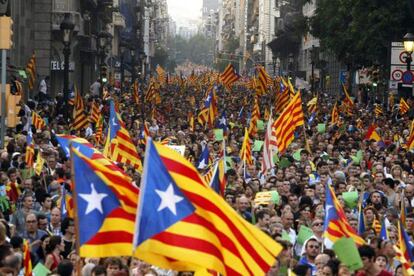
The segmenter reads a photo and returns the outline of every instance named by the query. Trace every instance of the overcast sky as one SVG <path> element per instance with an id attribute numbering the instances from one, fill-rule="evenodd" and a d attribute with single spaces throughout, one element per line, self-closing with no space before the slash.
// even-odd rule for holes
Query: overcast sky
<path id="1" fill-rule="evenodd" d="M 200 19 L 201 17 L 202 0 L 167 0 L 168 6 L 168 10 L 169 14 L 177 23 L 177 27 L 185 25 L 185 27 L 189 25 L 188 21 Z"/>

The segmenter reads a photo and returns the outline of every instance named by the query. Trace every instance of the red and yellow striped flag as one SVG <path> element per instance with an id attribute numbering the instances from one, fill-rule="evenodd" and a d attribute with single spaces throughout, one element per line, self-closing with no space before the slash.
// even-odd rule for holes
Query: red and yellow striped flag
<path id="1" fill-rule="evenodd" d="M 90 122 L 97 124 L 96 123 L 98 122 L 99 118 L 100 110 L 99 106 L 97 102 L 93 101 L 91 107 Z"/>
<path id="2" fill-rule="evenodd" d="M 133 87 L 133 95 L 134 101 L 138 106 L 140 102 L 139 95 L 139 85 L 138 80 L 135 80 Z"/>
<path id="3" fill-rule="evenodd" d="M 414 147 L 414 119 L 411 124 L 410 133 L 406 143 L 406 149 L 409 150 L 413 149 Z M 406 222 L 404 221 L 403 221 L 404 223 Z"/>
<path id="4" fill-rule="evenodd" d="M 160 267 L 182 271 L 193 271 L 206 273 L 211 270 L 222 275 L 264 275 L 275 262 L 277 256 L 281 250 L 281 246 L 258 228 L 251 224 L 243 218 L 217 193 L 205 182 L 194 167 L 182 156 L 167 147 L 150 142 L 146 148 L 144 179 L 140 199 L 140 206 L 137 215 L 136 233 L 133 244 L 137 246 L 136 256 L 146 262 Z M 163 193 L 170 193 L 178 203 L 172 204 L 174 208 L 169 210 L 164 207 L 158 207 L 160 200 L 156 198 Z M 157 212 L 157 208 L 165 209 L 163 213 Z"/>
<path id="5" fill-rule="evenodd" d="M 37 113 L 33 111 L 32 112 L 32 125 L 38 130 L 42 130 L 46 125 L 46 124 L 42 117 Z"/>
<path id="6" fill-rule="evenodd" d="M 157 65 L 156 71 L 158 76 L 158 80 L 161 85 L 164 85 L 166 81 L 166 74 L 164 69 L 159 65 Z"/>
<path id="7" fill-rule="evenodd" d="M 317 105 L 318 99 L 319 98 L 315 97 L 311 99 L 307 104 L 308 112 L 311 113 L 316 113 L 317 109 Z"/>
<path id="8" fill-rule="evenodd" d="M 410 107 L 406 101 L 401 96 L 399 107 L 400 114 L 403 115 L 409 111 Z"/>
<path id="9" fill-rule="evenodd" d="M 253 110 L 252 113 L 249 126 L 249 136 L 252 137 L 257 134 L 257 122 L 260 118 L 260 109 L 258 99 L 258 97 L 255 97 L 254 102 Z"/>
<path id="10" fill-rule="evenodd" d="M 88 124 L 88 119 L 85 113 L 85 109 L 83 100 L 78 90 L 75 87 L 75 105 L 73 111 L 73 117 L 72 126 L 71 124 L 72 129 L 79 130 L 85 128 Z"/>
<path id="11" fill-rule="evenodd" d="M 239 79 L 240 77 L 236 72 L 232 64 L 228 64 L 227 66 L 221 75 L 220 74 L 220 79 L 223 84 L 226 88 L 230 89 L 231 85 Z"/>
<path id="12" fill-rule="evenodd" d="M 245 162 L 250 165 L 253 164 L 253 160 L 252 155 L 250 142 L 249 135 L 247 128 L 245 128 L 245 134 L 242 146 L 240 152 L 240 156 L 241 160 Z"/>
<path id="13" fill-rule="evenodd" d="M 100 145 L 103 144 L 103 123 L 104 119 L 102 115 L 101 115 L 98 120 L 96 124 L 95 137 L 96 145 Z"/>
<path id="14" fill-rule="evenodd" d="M 264 67 L 260 65 L 259 64 L 256 68 L 258 75 L 258 79 L 256 88 L 256 92 L 258 95 L 262 95 L 266 94 L 268 89 L 267 89 L 270 84 L 272 84 L 272 80 L 268 73 L 266 71 Z"/>
<path id="15" fill-rule="evenodd" d="M 280 153 L 283 154 L 294 139 L 294 133 L 297 127 L 304 125 L 304 114 L 303 114 L 301 97 L 300 93 L 296 93 L 288 105 L 285 109 L 280 115 L 274 123 L 274 127 L 276 135 L 277 142 L 278 148 Z"/>
<path id="16" fill-rule="evenodd" d="M 275 105 L 275 111 L 276 113 L 280 113 L 283 112 L 283 111 L 289 103 L 290 99 L 289 91 L 288 87 L 284 87 L 284 88 L 281 92 L 276 94 Z"/>
<path id="17" fill-rule="evenodd" d="M 331 124 L 334 125 L 339 123 L 339 112 L 337 107 L 337 103 L 336 102 L 332 110 L 331 115 Z"/>
<path id="18" fill-rule="evenodd" d="M 29 90 L 33 90 L 34 88 L 35 83 L 36 79 L 36 58 L 35 53 L 33 53 L 27 65 L 26 66 L 26 72 L 28 73 L 29 81 L 28 86 Z"/>
<path id="19" fill-rule="evenodd" d="M 24 276 L 32 276 L 32 264 L 31 259 L 29 242 L 28 240 L 24 240 L 23 247 L 23 260 Z"/>

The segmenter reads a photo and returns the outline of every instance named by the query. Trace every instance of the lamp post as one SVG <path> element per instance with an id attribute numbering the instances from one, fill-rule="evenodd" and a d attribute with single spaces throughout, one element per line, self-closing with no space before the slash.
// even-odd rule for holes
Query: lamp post
<path id="1" fill-rule="evenodd" d="M 62 32 L 62 41 L 64 46 L 63 50 L 64 60 L 64 82 L 63 86 L 64 103 L 64 107 L 66 118 L 68 120 L 68 111 L 69 87 L 69 58 L 71 53 L 70 46 L 73 34 L 73 31 L 75 26 L 71 19 L 70 13 L 65 13 L 64 18 L 60 25 L 60 29 Z"/>
<path id="2" fill-rule="evenodd" d="M 135 83 L 136 77 L 136 67 L 135 69 L 136 63 L 136 58 L 135 60 L 136 52 L 132 45 L 130 49 L 131 63 L 131 82 L 132 84 Z"/>
<path id="3" fill-rule="evenodd" d="M 105 54 L 106 47 L 110 44 L 112 37 L 112 35 L 108 32 L 104 30 L 105 31 L 101 31 L 98 35 L 98 44 L 100 52 L 99 51 L 100 61 L 100 90 L 100 96 L 102 99 L 103 93 L 103 89 L 104 85 L 107 81 L 107 75 L 106 77 L 107 72 L 107 68 L 105 66 L 105 60 L 106 52 Z"/>
<path id="4" fill-rule="evenodd" d="M 311 54 L 311 94 L 314 95 L 315 83 L 314 72 L 314 68 L 316 60 L 316 50 L 314 45 L 312 45 Z"/>
<path id="5" fill-rule="evenodd" d="M 294 58 L 293 53 L 290 53 L 288 56 L 288 75 L 290 79 L 292 74 L 293 68 Z"/>
<path id="6" fill-rule="evenodd" d="M 407 71 L 410 72 L 411 70 L 412 54 L 414 47 L 414 34 L 410 33 L 407 33 L 403 38 L 403 40 L 404 48 L 407 53 L 407 55 L 405 59 L 407 64 Z"/>
<path id="7" fill-rule="evenodd" d="M 119 46 L 120 50 L 120 59 L 121 63 L 120 70 L 121 77 L 120 86 L 121 92 L 123 92 L 124 82 L 124 55 L 126 50 L 128 46 L 128 43 L 124 41 L 121 41 Z"/>
<path id="8" fill-rule="evenodd" d="M 273 71 L 273 76 L 277 75 L 276 74 L 276 59 L 277 59 L 276 55 L 272 55 L 272 59 Z"/>

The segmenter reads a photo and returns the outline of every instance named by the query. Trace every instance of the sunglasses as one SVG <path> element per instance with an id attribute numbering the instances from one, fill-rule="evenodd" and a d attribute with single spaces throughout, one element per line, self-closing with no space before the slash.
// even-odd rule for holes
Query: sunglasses
<path id="1" fill-rule="evenodd" d="M 322 221 L 321 223 L 315 223 L 311 226 L 323 226 L 323 225 Z"/>

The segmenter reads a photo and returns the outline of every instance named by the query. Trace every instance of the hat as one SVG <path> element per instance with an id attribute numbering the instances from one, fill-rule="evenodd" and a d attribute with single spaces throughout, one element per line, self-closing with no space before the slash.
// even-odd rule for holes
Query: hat
<path id="1" fill-rule="evenodd" d="M 22 154 L 19 152 L 14 152 L 12 155 L 12 159 L 13 159 L 17 156 L 18 156 Z"/>

